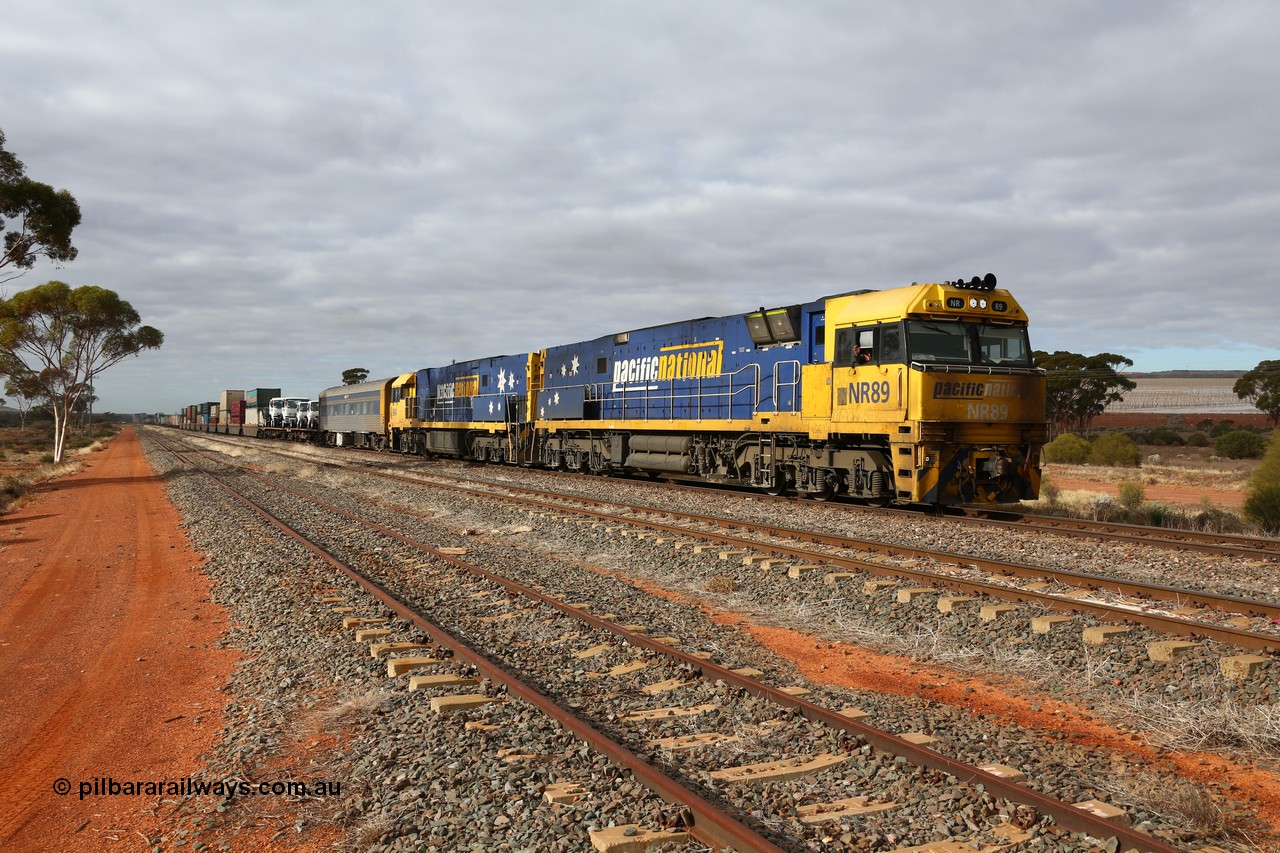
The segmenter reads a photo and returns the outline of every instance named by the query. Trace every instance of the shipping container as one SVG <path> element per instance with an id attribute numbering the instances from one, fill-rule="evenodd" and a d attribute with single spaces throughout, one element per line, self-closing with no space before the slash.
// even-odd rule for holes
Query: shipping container
<path id="1" fill-rule="evenodd" d="M 282 396 L 280 388 L 253 388 L 246 391 L 244 397 L 247 409 L 252 409 L 259 408 L 264 410 L 267 409 L 271 399 Z"/>
<path id="2" fill-rule="evenodd" d="M 243 425 L 245 421 L 246 404 L 244 400 L 238 400 L 232 402 L 229 409 L 230 417 L 229 423 L 236 426 Z"/>
<path id="3" fill-rule="evenodd" d="M 229 412 L 231 409 L 231 403 L 245 400 L 245 392 L 242 390 L 223 390 L 220 395 L 219 405 L 222 412 Z"/>
<path id="4" fill-rule="evenodd" d="M 261 415 L 265 415 L 267 409 L 251 408 L 246 408 L 244 415 L 244 421 L 245 425 L 257 426 L 261 425 Z"/>

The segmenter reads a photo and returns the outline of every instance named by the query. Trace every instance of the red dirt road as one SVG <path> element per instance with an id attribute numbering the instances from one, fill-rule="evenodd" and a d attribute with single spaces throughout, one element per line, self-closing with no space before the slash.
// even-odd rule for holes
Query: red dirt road
<path id="1" fill-rule="evenodd" d="M 199 772 L 198 756 L 213 744 L 221 726 L 222 686 L 226 683 L 237 655 L 216 646 L 227 625 L 225 613 L 209 600 L 210 582 L 197 566 L 202 561 L 179 527 L 179 517 L 141 453 L 133 430 L 125 430 L 75 475 L 49 484 L 24 506 L 0 518 L 0 672 L 5 673 L 0 698 L 0 850 L 79 851 L 148 849 L 143 839 L 160 824 L 151 811 L 161 799 L 155 796 L 80 796 L 81 786 L 99 779 L 138 782 L 177 781 Z M 54 793 L 59 779 L 69 782 L 69 794 Z"/>

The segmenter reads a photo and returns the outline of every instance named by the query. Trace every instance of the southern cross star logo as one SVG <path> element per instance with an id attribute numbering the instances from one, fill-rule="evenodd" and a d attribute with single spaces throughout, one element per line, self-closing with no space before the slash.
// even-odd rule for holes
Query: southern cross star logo
<path id="1" fill-rule="evenodd" d="M 488 415 L 492 415 L 494 411 L 494 403 L 491 399 L 488 404 Z"/>
<path id="2" fill-rule="evenodd" d="M 507 384 L 507 377 L 504 369 L 500 369 L 498 376 L 498 387 L 499 393 L 505 392 Z"/>
<path id="3" fill-rule="evenodd" d="M 569 375 L 576 376 L 578 372 L 580 365 L 579 357 L 575 354 L 572 360 L 571 365 L 569 372 Z"/>
<path id="4" fill-rule="evenodd" d="M 567 365 L 562 364 L 560 370 L 560 374 L 562 377 L 567 375 Z"/>
<path id="5" fill-rule="evenodd" d="M 560 402 L 560 396 L 557 390 L 553 397 L 553 404 L 558 406 Z"/>

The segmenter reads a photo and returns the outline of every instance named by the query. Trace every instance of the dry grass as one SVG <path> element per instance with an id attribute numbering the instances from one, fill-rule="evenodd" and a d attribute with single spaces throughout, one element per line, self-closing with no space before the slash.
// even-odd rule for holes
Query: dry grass
<path id="1" fill-rule="evenodd" d="M 374 689 L 366 692 L 348 695 L 330 704 L 318 706 L 300 722 L 302 726 L 313 731 L 333 734 L 342 733 L 366 717 L 380 713 L 390 706 L 393 700 L 392 694 L 382 689 Z"/>
<path id="2" fill-rule="evenodd" d="M 721 594 L 728 594 L 736 591 L 737 587 L 735 582 L 732 578 L 725 576 L 717 575 L 708 578 L 705 584 L 705 589 L 709 592 Z"/>
<path id="3" fill-rule="evenodd" d="M 1146 485 L 1193 486 L 1226 490 L 1243 490 L 1253 470 L 1258 464 L 1257 460 L 1228 460 L 1213 462 L 1196 454 L 1189 454 L 1184 458 L 1178 459 L 1175 452 L 1184 452 L 1176 448 L 1143 448 L 1149 454 L 1159 452 L 1163 460 L 1158 463 L 1146 461 L 1138 468 L 1053 463 L 1045 466 L 1045 475 L 1050 478 L 1073 479 L 1115 484 L 1128 480 L 1135 480 Z"/>
<path id="4" fill-rule="evenodd" d="M 1236 844 L 1257 851 L 1265 850 L 1253 839 L 1257 824 L 1239 815 L 1223 809 L 1208 792 L 1188 781 L 1141 775 L 1137 776 L 1116 776 L 1106 792 L 1122 800 L 1136 802 L 1165 819 L 1195 830 L 1197 834 L 1210 839 L 1231 840 Z"/>
<path id="5" fill-rule="evenodd" d="M 396 826 L 395 821 L 388 815 L 380 813 L 367 817 L 351 830 L 345 842 L 343 849 L 355 853 L 368 850 L 375 846 L 383 837 L 394 830 Z"/>
<path id="6" fill-rule="evenodd" d="M 1194 828 L 1200 835 L 1219 836 L 1227 826 L 1223 811 L 1201 788 L 1184 780 L 1172 781 L 1166 778 L 1143 776 L 1117 776 L 1106 791 L 1119 799 L 1137 802 L 1166 818 L 1171 818 L 1183 825 Z"/>
<path id="7" fill-rule="evenodd" d="M 83 469 L 83 462 L 73 454 L 57 465 L 36 463 L 0 478 L 0 513 L 6 513 L 20 508 L 25 504 L 30 492 L 39 484 L 74 474 Z"/>
<path id="8" fill-rule="evenodd" d="M 1154 742 L 1162 747 L 1187 751 L 1233 751 L 1257 758 L 1273 758 L 1280 753 L 1280 706 L 1244 705 L 1227 699 L 1194 703 L 1155 702 L 1134 697 L 1123 710 L 1123 716 L 1131 726 L 1146 731 Z"/>

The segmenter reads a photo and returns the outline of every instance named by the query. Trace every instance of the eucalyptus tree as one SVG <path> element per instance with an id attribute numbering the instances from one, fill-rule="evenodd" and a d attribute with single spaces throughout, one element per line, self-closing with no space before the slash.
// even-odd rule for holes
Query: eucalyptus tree
<path id="1" fill-rule="evenodd" d="M 1246 400 L 1268 416 L 1274 426 L 1280 425 L 1280 360 L 1264 360 L 1252 369 L 1243 374 L 1234 384 L 1233 391 L 1240 398 Z"/>
<path id="2" fill-rule="evenodd" d="M 164 340 L 161 331 L 143 324 L 137 311 L 113 291 L 95 286 L 72 287 L 57 280 L 0 300 L 0 362 L 11 375 L 30 381 L 53 412 L 55 430 L 53 455 L 55 463 L 62 461 L 71 417 L 78 403 L 91 392 L 94 379 L 107 369 L 145 349 L 158 349 Z"/>
<path id="3" fill-rule="evenodd" d="M 3 245 L 0 249 L 0 282 L 14 279 L 33 267 L 38 258 L 45 257 L 57 263 L 74 260 L 78 252 L 71 242 L 71 233 L 81 220 L 81 211 L 75 199 L 66 189 L 59 190 L 28 177 L 23 163 L 4 147 L 5 135 L 0 129 L 0 232 L 3 236 Z"/>
<path id="4" fill-rule="evenodd" d="M 1037 351 L 1032 354 L 1036 365 L 1046 370 L 1047 417 L 1058 430 L 1075 430 L 1087 432 L 1094 417 L 1102 413 L 1108 405 L 1122 400 L 1125 392 L 1135 389 L 1137 384 L 1118 373 L 1117 368 L 1134 364 L 1126 357 L 1110 353 L 1101 353 L 1091 356 L 1059 350 L 1051 354 Z"/>

